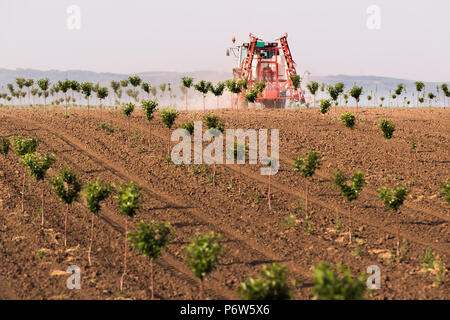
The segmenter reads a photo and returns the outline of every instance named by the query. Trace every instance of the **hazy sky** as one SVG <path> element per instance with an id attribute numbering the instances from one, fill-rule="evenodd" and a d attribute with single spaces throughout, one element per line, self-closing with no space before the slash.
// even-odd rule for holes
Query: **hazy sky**
<path id="1" fill-rule="evenodd" d="M 231 38 L 235 35 L 239 43 L 247 40 L 250 32 L 269 42 L 287 31 L 293 56 L 301 73 L 306 70 L 316 75 L 342 74 L 387 76 L 428 81 L 450 81 L 450 44 L 448 39 L 450 30 L 450 0 L 325 0 L 319 1 L 287 0 L 281 1 L 255 0 L 157 0 L 0 0 L 0 68 L 75 69 L 109 72 L 129 73 L 147 71 L 176 71 L 180 72 L 200 70 L 230 71 L 234 65 L 234 58 L 225 56 L 226 48 L 231 46 Z M 81 30 L 69 30 L 67 23 L 69 16 L 66 9 L 71 5 L 76 5 L 81 9 Z M 366 11 L 370 5 L 377 5 L 380 9 L 381 25 L 379 30 L 368 29 L 366 22 L 370 15 Z"/>

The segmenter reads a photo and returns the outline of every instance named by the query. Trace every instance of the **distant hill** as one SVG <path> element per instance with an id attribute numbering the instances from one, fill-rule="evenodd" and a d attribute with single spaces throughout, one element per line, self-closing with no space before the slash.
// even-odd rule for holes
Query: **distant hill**
<path id="1" fill-rule="evenodd" d="M 15 79 L 19 77 L 36 79 L 45 78 L 49 78 L 52 83 L 68 78 L 81 82 L 85 81 L 98 82 L 102 85 L 109 86 L 110 80 L 118 80 L 125 79 L 129 76 L 128 74 L 108 73 L 101 73 L 89 71 L 77 70 L 69 70 L 65 71 L 53 70 L 44 71 L 31 69 L 18 69 L 12 70 L 0 68 L 0 91 L 4 91 L 7 83 L 15 83 Z M 346 90 L 356 84 L 364 87 L 364 96 L 361 102 L 365 102 L 365 97 L 369 94 L 373 93 L 377 90 L 379 98 L 381 96 L 388 97 L 390 89 L 395 89 L 398 84 L 402 83 L 406 85 L 408 95 L 415 91 L 414 80 L 374 76 L 337 75 L 319 76 L 312 75 L 310 79 L 322 83 L 333 84 L 339 82 L 343 82 Z M 192 77 L 197 80 L 203 80 L 215 82 L 229 79 L 232 77 L 232 73 L 212 71 L 197 71 L 185 73 L 159 71 L 137 73 L 144 81 L 148 82 L 152 85 L 157 85 L 164 82 L 171 82 L 175 92 L 182 77 L 187 76 Z M 442 84 L 435 82 L 426 82 L 425 87 L 427 92 L 436 92 L 436 86 Z M 302 81 L 305 83 L 306 79 Z"/>

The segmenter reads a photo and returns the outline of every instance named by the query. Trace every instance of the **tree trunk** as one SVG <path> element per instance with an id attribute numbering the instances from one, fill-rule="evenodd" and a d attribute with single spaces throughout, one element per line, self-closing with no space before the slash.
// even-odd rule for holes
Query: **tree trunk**
<path id="1" fill-rule="evenodd" d="M 92 213 L 91 230 L 90 240 L 89 245 L 88 253 L 88 257 L 89 267 L 91 264 L 91 253 L 93 241 L 94 233 L 94 223 L 95 215 L 96 214 Z"/>
<path id="2" fill-rule="evenodd" d="M 305 218 L 307 219 L 309 218 L 308 213 L 308 181 L 306 180 L 305 184 L 306 184 L 305 201 Z"/>
<path id="3" fill-rule="evenodd" d="M 151 300 L 154 300 L 154 280 L 153 263 L 153 259 L 150 259 L 150 271 L 151 285 L 150 290 L 151 288 Z"/>
<path id="4" fill-rule="evenodd" d="M 127 247 L 128 249 L 127 242 L 128 224 L 128 217 L 125 217 L 125 228 L 124 247 L 124 270 L 121 278 L 120 285 L 120 291 L 123 291 L 123 286 L 124 278 L 126 274 L 127 270 Z"/>
<path id="5" fill-rule="evenodd" d="M 269 173 L 268 180 L 268 200 L 269 210 L 271 210 L 271 176 Z"/>
<path id="6" fill-rule="evenodd" d="M 203 300 L 203 279 L 200 279 L 200 300 Z"/>
<path id="7" fill-rule="evenodd" d="M 352 241 L 352 221 L 351 212 L 351 208 L 350 203 L 348 208 L 349 220 L 349 242 L 351 245 Z"/>
<path id="8" fill-rule="evenodd" d="M 396 223 L 397 227 L 396 234 L 396 256 L 399 257 L 400 255 L 400 251 L 399 246 L 400 248 L 399 233 L 399 218 L 398 220 L 399 212 L 397 211 L 395 212 L 396 216 Z"/>
<path id="9" fill-rule="evenodd" d="M 26 169 L 25 169 L 23 177 L 22 192 L 22 199 L 21 203 L 22 213 L 24 212 L 24 196 L 25 192 L 26 176 Z"/>
<path id="10" fill-rule="evenodd" d="M 68 246 L 67 245 L 67 222 L 69 210 L 69 205 L 67 205 L 66 210 L 65 216 L 64 231 L 64 247 Z"/>
<path id="11" fill-rule="evenodd" d="M 44 196 L 45 181 L 45 177 L 42 181 L 41 199 L 41 223 L 43 229 L 44 227 L 44 203 L 45 205 Z"/>

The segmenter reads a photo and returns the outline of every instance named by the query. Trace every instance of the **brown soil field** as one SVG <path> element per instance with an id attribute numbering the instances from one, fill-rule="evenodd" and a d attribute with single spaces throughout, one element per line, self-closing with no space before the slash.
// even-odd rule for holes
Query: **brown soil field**
<path id="1" fill-rule="evenodd" d="M 39 136 L 39 153 L 54 153 L 57 161 L 47 174 L 53 177 L 62 166 L 72 167 L 85 182 L 96 178 L 113 183 L 134 181 L 141 185 L 145 200 L 132 223 L 151 220 L 171 222 L 176 237 L 163 252 L 155 267 L 155 293 L 157 299 L 199 299 L 198 281 L 184 262 L 183 248 L 198 233 L 213 231 L 223 236 L 222 244 L 228 249 L 217 267 L 205 280 L 205 297 L 209 299 L 237 299 L 237 287 L 250 276 L 256 277 L 264 265 L 279 262 L 289 267 L 290 280 L 298 280 L 291 286 L 296 299 L 311 299 L 312 267 L 321 261 L 341 263 L 350 268 L 353 274 L 364 273 L 369 265 L 378 265 L 381 270 L 381 288 L 369 294 L 367 299 L 450 299 L 448 272 L 439 286 L 434 285 L 435 275 L 423 273 L 421 262 L 427 246 L 447 267 L 450 262 L 450 210 L 441 193 L 440 184 L 450 177 L 450 109 L 384 109 L 360 108 L 355 130 L 346 129 L 338 118 L 340 114 L 353 109 L 339 107 L 323 117 L 316 109 L 288 110 L 239 110 L 238 119 L 234 110 L 220 110 L 216 112 L 225 122 L 227 128 L 280 129 L 280 170 L 272 178 L 271 211 L 267 201 L 267 177 L 259 174 L 260 165 L 218 165 L 214 186 L 208 178 L 209 165 L 194 171 L 194 165 L 166 164 L 167 142 L 171 132 L 162 125 L 159 115 L 149 123 L 141 110 L 136 110 L 129 121 L 117 110 L 74 110 L 67 116 L 56 110 L 0 109 L 0 136 Z M 122 272 L 125 218 L 119 214 L 116 200 L 110 198 L 104 203 L 96 223 L 91 267 L 87 259 L 91 215 L 82 199 L 70 210 L 68 229 L 68 249 L 63 249 L 64 207 L 46 182 L 45 229 L 40 229 L 41 185 L 27 176 L 24 213 L 20 210 L 23 168 L 13 151 L 7 158 L 0 157 L 0 299 L 149 299 L 149 260 L 130 248 L 129 253 L 124 293 L 118 291 Z M 331 173 L 339 169 L 349 175 L 356 170 L 364 171 L 367 181 L 360 198 L 351 203 L 355 242 L 348 244 L 348 204 L 330 182 Z M 401 260 L 392 259 L 391 252 L 395 247 L 395 214 L 386 210 L 377 195 L 377 188 L 405 184 L 411 192 L 400 211 Z M 309 181 L 309 199 L 310 223 L 304 220 L 304 203 L 305 179 L 293 170 L 293 158 L 313 150 L 322 154 L 322 166 Z M 65 269 L 70 265 L 80 266 L 82 279 L 81 290 L 67 290 Z M 377 125 L 381 118 L 392 119 L 397 127 L 392 140 L 385 141 Z M 175 128 L 187 121 L 201 120 L 203 112 L 191 113 L 180 111 Z M 99 128 L 100 121 L 115 128 L 111 133 Z M 411 152 L 411 135 L 415 135 L 417 154 Z M 40 251 L 46 254 L 42 259 L 37 255 Z"/>

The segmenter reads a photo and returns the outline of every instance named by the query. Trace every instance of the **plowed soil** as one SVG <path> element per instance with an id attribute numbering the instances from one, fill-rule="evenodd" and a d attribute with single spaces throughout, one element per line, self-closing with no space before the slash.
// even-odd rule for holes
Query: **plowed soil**
<path id="1" fill-rule="evenodd" d="M 118 183 L 132 180 L 141 185 L 145 200 L 133 223 L 143 220 L 169 221 L 176 236 L 155 265 L 155 291 L 157 299 L 198 299 L 198 282 L 184 262 L 184 247 L 196 233 L 214 231 L 222 235 L 227 252 L 216 269 L 205 279 L 205 296 L 209 299 L 234 299 L 240 282 L 258 275 L 263 265 L 278 262 L 288 266 L 296 299 L 310 299 L 312 283 L 312 266 L 323 260 L 348 266 L 355 275 L 376 264 L 381 270 L 381 288 L 366 296 L 371 299 L 449 299 L 448 271 L 439 287 L 434 285 L 435 275 L 423 273 L 421 261 L 427 247 L 448 266 L 450 262 L 450 211 L 441 194 L 440 184 L 450 177 L 450 112 L 446 109 L 414 109 L 402 110 L 360 109 L 355 131 L 345 128 L 337 117 L 348 109 L 339 108 L 322 117 L 315 109 L 297 111 L 281 110 L 240 110 L 237 118 L 234 110 L 217 111 L 229 128 L 280 129 L 280 171 L 272 177 L 271 211 L 267 199 L 267 177 L 259 174 L 260 165 L 218 165 L 214 186 L 210 180 L 211 166 L 166 164 L 168 138 L 171 132 L 162 125 L 159 116 L 149 123 L 140 109 L 135 112 L 129 121 L 118 110 L 98 111 L 74 110 L 67 116 L 53 110 L 0 109 L 0 136 L 39 136 L 39 153 L 54 153 L 57 161 L 47 174 L 52 177 L 63 166 L 72 167 L 84 181 L 96 179 Z M 82 199 L 70 209 L 68 229 L 68 248 L 63 248 L 64 208 L 48 185 L 27 178 L 24 211 L 21 211 L 21 191 L 24 168 L 12 151 L 6 158 L 0 157 L 0 299 L 149 299 L 149 260 L 130 248 L 124 293 L 118 291 L 122 272 L 125 218 L 120 215 L 114 197 L 105 202 L 96 223 L 91 267 L 87 259 L 91 218 Z M 401 259 L 395 260 L 390 252 L 395 248 L 395 215 L 385 209 L 376 192 L 381 185 L 391 187 L 399 183 L 406 185 L 411 192 L 400 212 Z M 330 182 L 331 174 L 338 169 L 349 175 L 359 169 L 366 174 L 367 183 L 359 199 L 349 205 Z M 304 219 L 305 180 L 292 170 L 292 159 L 314 149 L 322 154 L 322 166 L 309 181 L 309 222 Z M 66 286 L 68 265 L 80 266 L 82 279 L 81 290 L 69 290 Z M 385 141 L 377 125 L 380 118 L 392 119 L 397 124 L 393 139 Z M 180 113 L 175 128 L 187 121 L 201 120 L 203 113 Z M 44 231 L 40 228 L 41 189 L 44 185 L 46 195 Z M 349 244 L 348 211 L 351 206 L 355 240 Z M 101 121 L 115 130 L 111 133 L 99 127 Z M 416 138 L 417 152 L 411 150 L 411 134 Z"/>

